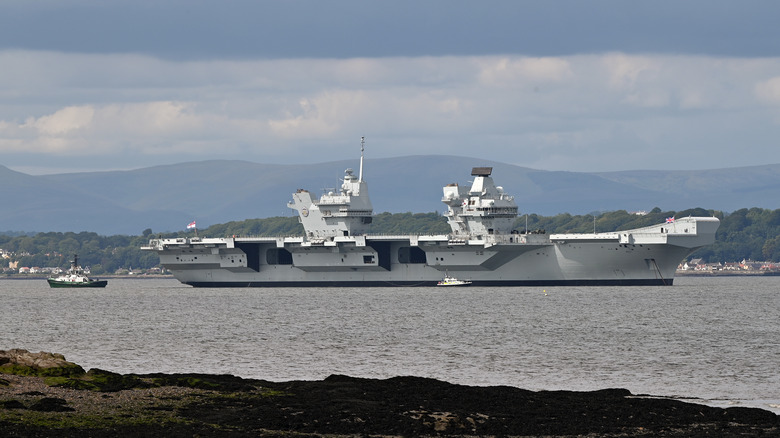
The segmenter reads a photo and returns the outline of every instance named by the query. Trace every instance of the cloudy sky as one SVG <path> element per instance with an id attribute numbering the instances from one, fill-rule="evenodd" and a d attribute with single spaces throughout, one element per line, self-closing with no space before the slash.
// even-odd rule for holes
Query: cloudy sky
<path id="1" fill-rule="evenodd" d="M 356 158 L 361 136 L 366 136 L 366 159 L 431 153 L 490 159 L 544 170 L 595 171 L 646 169 L 679 170 L 746 166 L 780 162 L 780 1 L 664 0 L 650 2 L 558 0 L 431 0 L 308 0 L 286 1 L 244 0 L 201 1 L 197 0 L 3 0 L 0 4 L 0 165 L 31 174 L 124 169 L 211 159 L 239 159 L 264 163 L 311 163 Z"/>

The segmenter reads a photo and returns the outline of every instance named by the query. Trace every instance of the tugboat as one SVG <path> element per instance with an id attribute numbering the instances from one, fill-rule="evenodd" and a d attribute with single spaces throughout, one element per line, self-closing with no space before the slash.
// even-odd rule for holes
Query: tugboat
<path id="1" fill-rule="evenodd" d="M 105 287 L 107 284 L 107 280 L 101 280 L 88 277 L 84 270 L 78 265 L 78 256 L 74 254 L 74 259 L 68 271 L 55 278 L 48 278 L 47 280 L 51 288 L 65 288 L 88 287 Z"/>

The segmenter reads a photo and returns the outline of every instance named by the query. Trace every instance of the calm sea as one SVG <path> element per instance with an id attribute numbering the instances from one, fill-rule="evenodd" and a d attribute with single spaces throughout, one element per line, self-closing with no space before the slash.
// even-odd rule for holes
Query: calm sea
<path id="1" fill-rule="evenodd" d="M 508 385 L 532 390 L 626 388 L 635 393 L 681 398 L 718 406 L 758 406 L 780 414 L 780 277 L 762 278 L 749 277 L 699 278 L 680 277 L 673 287 L 357 288 L 197 289 L 181 285 L 175 280 L 111 279 L 106 289 L 50 289 L 44 280 L 0 280 L 0 349 L 21 348 L 33 351 L 58 352 L 87 369 L 98 368 L 123 373 L 181 372 L 220 373 L 277 381 L 321 379 L 331 374 L 381 378 L 403 375 L 423 376 L 466 385 Z"/>

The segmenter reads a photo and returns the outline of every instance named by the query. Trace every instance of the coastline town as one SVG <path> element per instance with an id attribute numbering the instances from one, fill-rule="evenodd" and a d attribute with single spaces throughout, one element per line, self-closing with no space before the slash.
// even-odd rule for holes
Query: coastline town
<path id="1" fill-rule="evenodd" d="M 684 261 L 678 266 L 677 273 L 683 275 L 689 274 L 708 275 L 760 275 L 764 274 L 769 275 L 776 275 L 780 274 L 780 263 L 764 261 L 743 260 L 739 262 L 729 262 L 723 263 L 719 262 L 713 263 L 705 263 L 701 258 L 695 258 Z"/>
<path id="2" fill-rule="evenodd" d="M 18 257 L 14 257 L 16 254 L 0 248 L 0 275 L 12 278 L 41 278 L 58 275 L 67 271 L 68 268 L 56 267 L 25 266 L 20 264 Z M 129 267 L 116 269 L 110 272 L 92 272 L 89 266 L 83 266 L 83 270 L 86 275 L 96 274 L 109 277 L 114 276 L 152 276 L 171 275 L 163 268 L 158 266 L 146 269 L 141 269 Z M 26 254 L 18 254 L 20 257 Z"/>

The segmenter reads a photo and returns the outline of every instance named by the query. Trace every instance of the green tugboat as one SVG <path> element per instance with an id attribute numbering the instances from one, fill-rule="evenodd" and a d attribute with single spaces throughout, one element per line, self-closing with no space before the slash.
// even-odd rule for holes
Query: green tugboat
<path id="1" fill-rule="evenodd" d="M 101 280 L 89 278 L 83 269 L 78 264 L 78 256 L 74 254 L 74 259 L 69 270 L 55 278 L 48 278 L 47 280 L 51 288 L 66 288 L 89 287 L 105 287 L 107 284 L 107 280 Z"/>

